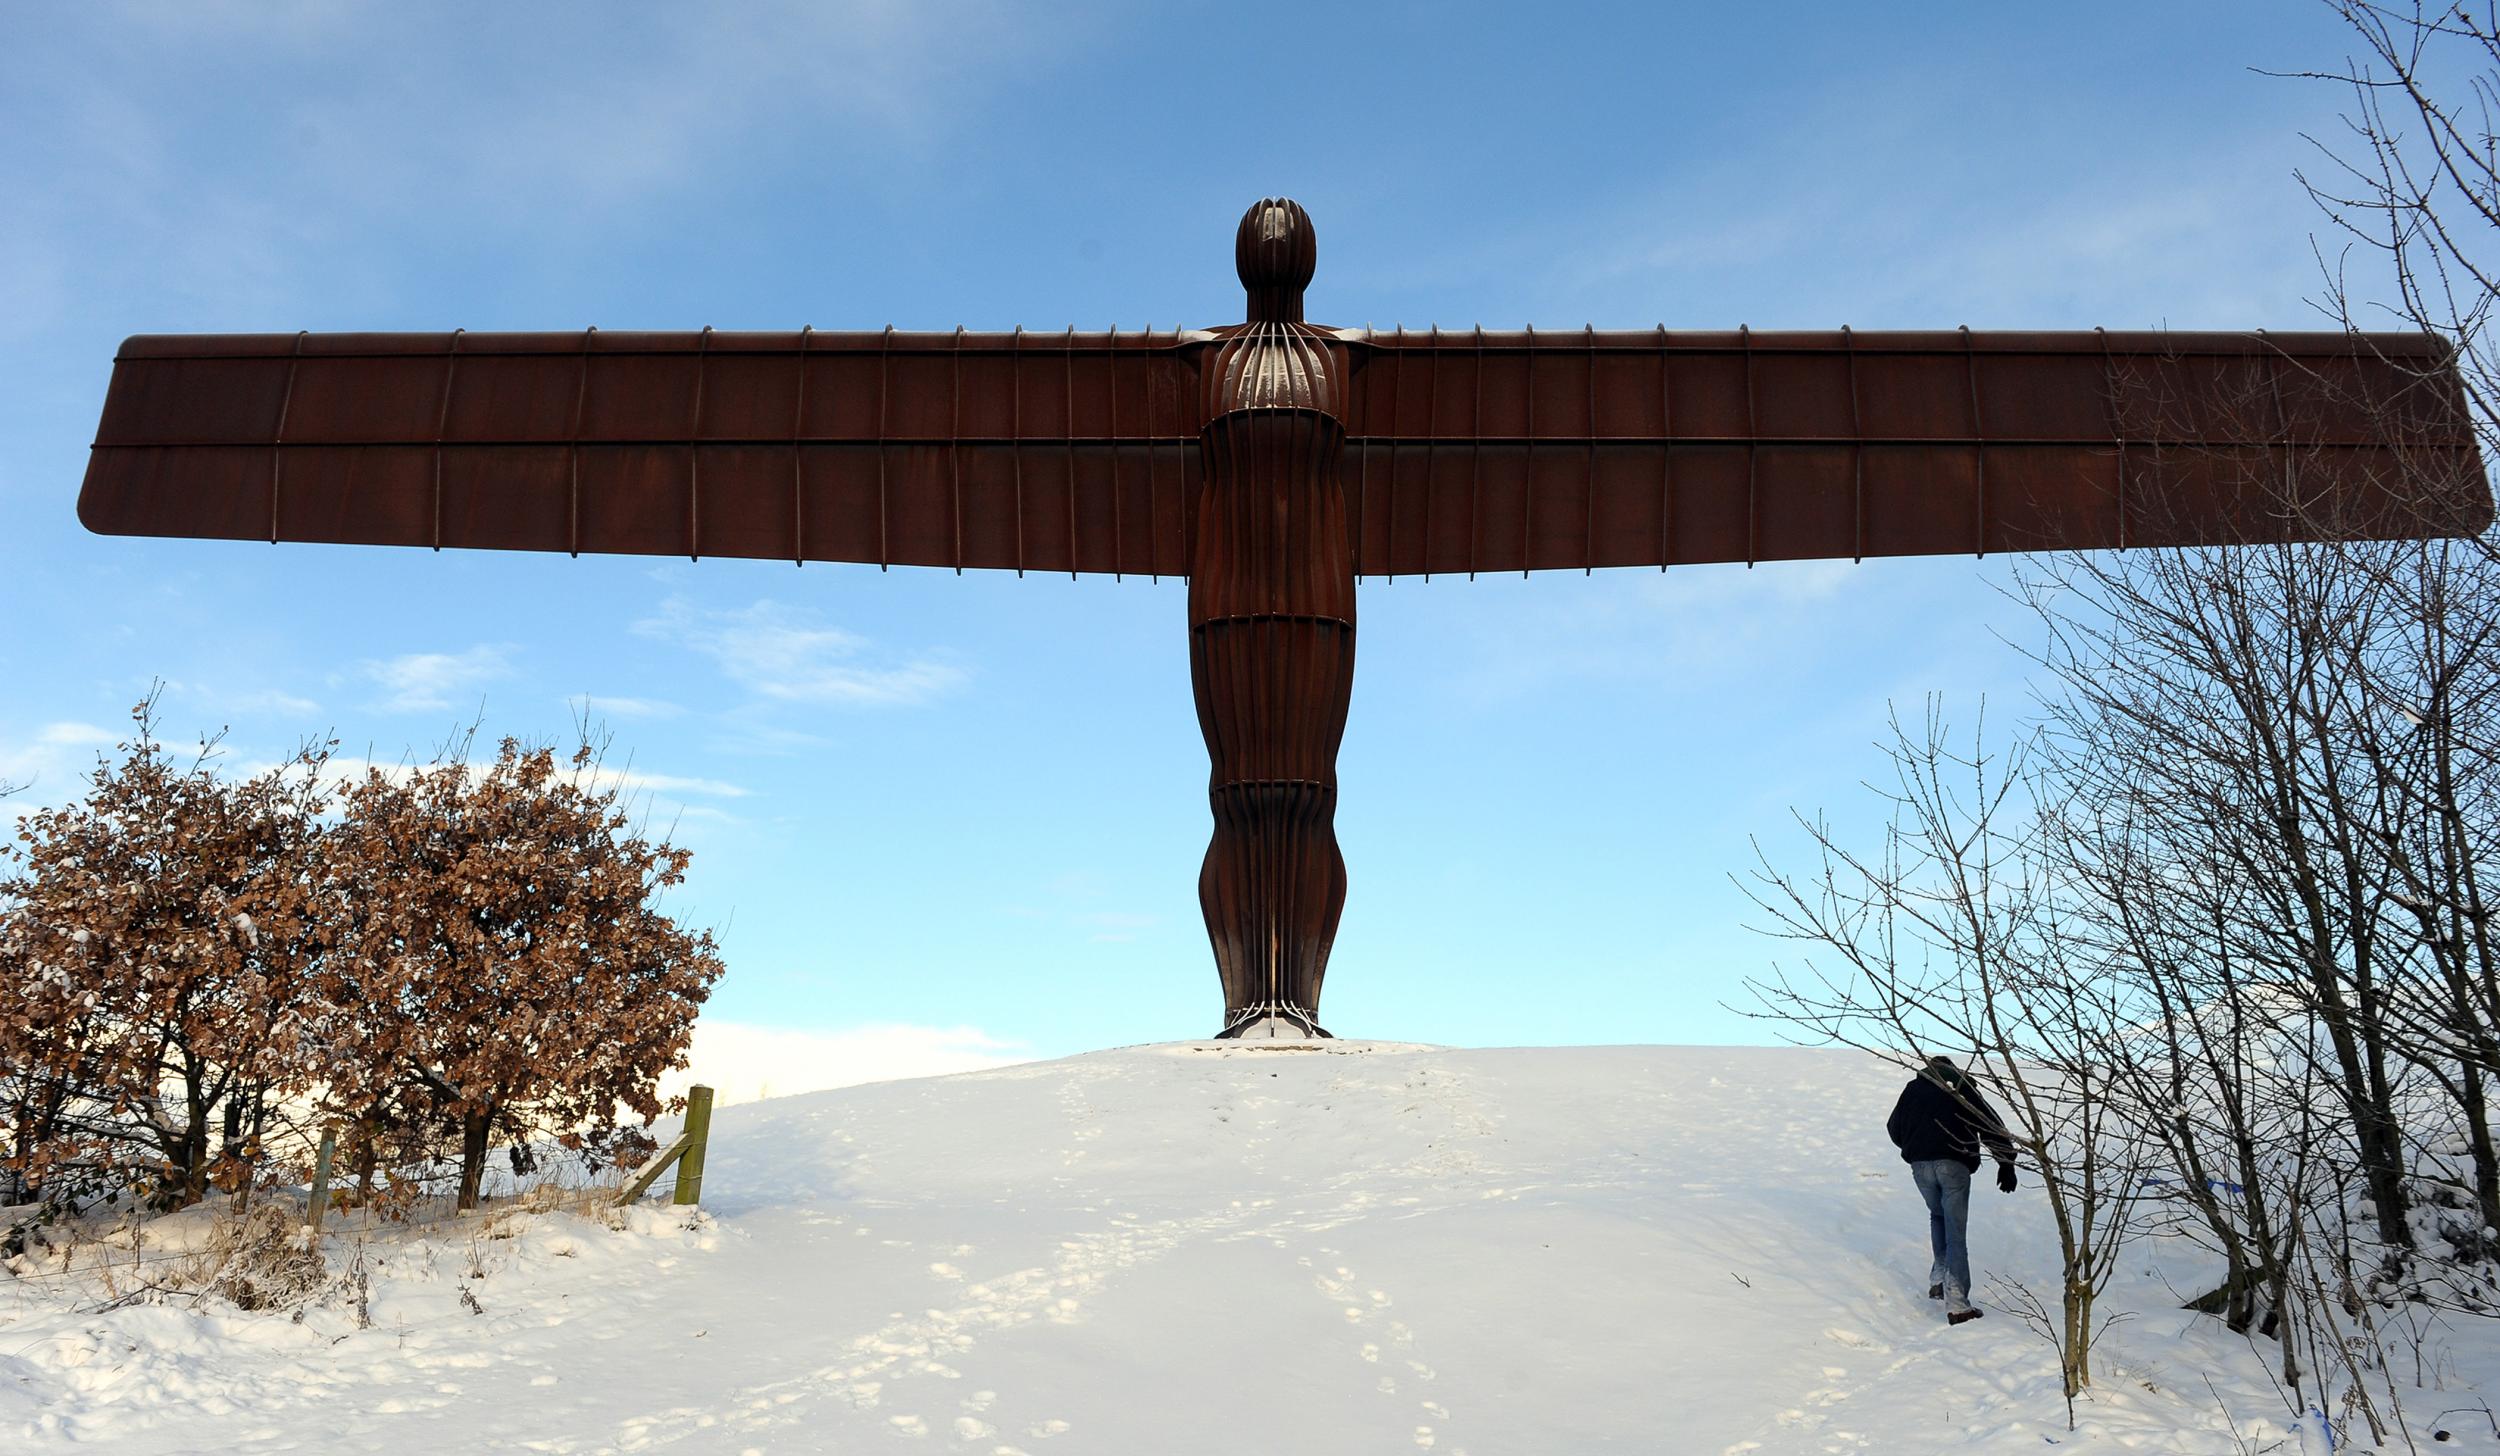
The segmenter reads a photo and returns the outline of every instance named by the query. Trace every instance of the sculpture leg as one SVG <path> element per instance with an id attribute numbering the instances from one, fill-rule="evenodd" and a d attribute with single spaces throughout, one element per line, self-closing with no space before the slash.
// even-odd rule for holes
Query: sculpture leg
<path id="1" fill-rule="evenodd" d="M 1337 794 L 1333 774 L 1296 774 L 1279 753 L 1263 765 L 1251 754 L 1218 760 L 1209 788 L 1215 828 L 1200 876 L 1200 899 L 1225 992 L 1228 1033 L 1270 1016 L 1315 1033 L 1320 988 L 1346 893 L 1345 868 L 1332 826 Z M 1251 728 L 1264 709 L 1269 726 L 1339 736 L 1351 671 L 1351 632 L 1301 631 L 1302 642 L 1278 642 L 1279 633 L 1239 632 L 1230 623 L 1214 623 L 1198 634 L 1200 672 L 1212 689 L 1201 722 Z M 1317 690 L 1297 706 L 1286 678 L 1299 678 Z"/>
<path id="2" fill-rule="evenodd" d="M 1191 663 L 1198 713 L 1210 756 L 1214 832 L 1200 879 L 1200 897 L 1226 998 L 1226 1035 L 1269 1021 L 1316 1035 L 1320 989 L 1347 887 L 1333 826 L 1337 792 L 1335 763 L 1349 708 L 1354 655 L 1353 579 L 1337 465 L 1343 438 L 1335 422 L 1313 412 L 1247 411 L 1219 418 L 1206 432 L 1208 469 L 1191 590 Z"/>

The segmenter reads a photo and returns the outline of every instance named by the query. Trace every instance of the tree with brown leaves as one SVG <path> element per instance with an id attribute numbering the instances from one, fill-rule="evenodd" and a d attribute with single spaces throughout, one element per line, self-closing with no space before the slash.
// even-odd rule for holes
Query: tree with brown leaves
<path id="1" fill-rule="evenodd" d="M 275 1112 L 306 1093 L 329 1009 L 311 990 L 325 940 L 309 866 L 324 804 L 317 783 L 328 749 L 310 745 L 284 763 L 231 783 L 214 773 L 215 739 L 185 761 L 154 738 L 151 699 L 134 708 L 135 734 L 93 770 L 84 800 L 26 816 L 9 855 L 14 870 L 0 888 L 10 905 L 0 987 L 0 1065 L 10 1082 L 11 1167 L 32 1186 L 65 1175 L 95 1186 L 126 1186 L 177 1208 L 196 1201 L 215 1183 L 247 1187 Z"/>
<path id="2" fill-rule="evenodd" d="M 613 1123 L 619 1105 L 649 1121 L 664 1110 L 655 1088 L 661 1072 L 682 1065 L 695 1017 L 722 965 L 709 932 L 686 932 L 654 905 L 655 898 L 682 881 L 690 852 L 633 832 L 589 745 L 560 762 L 551 748 L 527 750 L 509 738 L 483 769 L 454 757 L 398 774 L 372 770 L 351 787 L 325 856 L 324 886 L 339 928 L 329 994 L 345 1011 L 347 1027 L 330 1094 L 337 1108 L 358 1117 L 367 1135 L 426 1126 L 459 1133 L 459 1207 L 476 1205 L 489 1141 L 498 1132 L 514 1142 Z"/>

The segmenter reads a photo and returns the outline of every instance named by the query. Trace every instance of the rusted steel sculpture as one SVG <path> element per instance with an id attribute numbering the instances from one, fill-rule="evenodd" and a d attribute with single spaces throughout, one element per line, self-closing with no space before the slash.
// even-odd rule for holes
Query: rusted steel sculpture
<path id="1" fill-rule="evenodd" d="M 1310 1035 L 1347 882 L 1332 827 L 1354 659 L 1355 585 L 1361 576 L 2463 534 L 2488 526 L 2493 510 L 2449 345 L 2431 335 L 2053 333 L 1380 332 L 1314 327 L 1302 318 L 1317 251 L 1308 215 L 1290 200 L 1253 205 L 1235 240 L 1248 321 L 1218 330 L 1040 334 L 787 333 L 335 334 L 133 337 L 120 350 L 78 510 L 91 530 L 142 535 L 828 561 L 1189 577 L 1190 661 L 1216 823 L 1199 890 L 1227 1004 L 1223 1035 Z"/>

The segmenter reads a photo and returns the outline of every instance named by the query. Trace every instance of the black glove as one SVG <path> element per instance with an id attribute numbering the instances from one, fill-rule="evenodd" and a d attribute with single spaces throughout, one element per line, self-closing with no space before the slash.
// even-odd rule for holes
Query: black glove
<path id="1" fill-rule="evenodd" d="M 2001 1192 L 2010 1193 L 2014 1191 L 2017 1185 L 2015 1166 L 2010 1162 L 1999 1162 L 1996 1183 Z"/>

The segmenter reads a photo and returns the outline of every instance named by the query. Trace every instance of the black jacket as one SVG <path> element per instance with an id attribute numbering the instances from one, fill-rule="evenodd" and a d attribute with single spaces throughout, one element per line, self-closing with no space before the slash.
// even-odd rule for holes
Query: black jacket
<path id="1" fill-rule="evenodd" d="M 1906 1162 L 1952 1159 L 1977 1172 L 1982 1144 L 1999 1162 L 2012 1162 L 2015 1149 L 2002 1124 L 1965 1073 L 1956 1068 L 1941 1072 L 1932 1068 L 1921 1072 L 1905 1086 L 1888 1120 L 1886 1131 Z"/>

